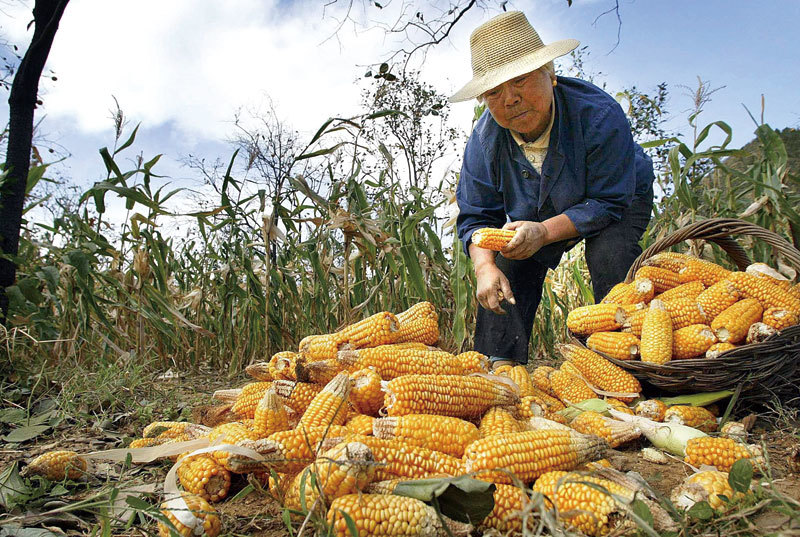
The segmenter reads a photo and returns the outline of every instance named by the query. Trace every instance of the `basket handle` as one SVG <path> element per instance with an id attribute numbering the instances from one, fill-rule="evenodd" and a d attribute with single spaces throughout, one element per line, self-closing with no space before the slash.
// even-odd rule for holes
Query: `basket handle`
<path id="1" fill-rule="evenodd" d="M 713 242 L 721 247 L 731 258 L 742 272 L 751 263 L 747 253 L 731 235 L 747 235 L 755 237 L 771 245 L 783 255 L 786 260 L 800 272 L 800 252 L 782 237 L 764 228 L 744 220 L 729 218 L 710 218 L 689 224 L 658 240 L 650 246 L 635 260 L 624 281 L 629 282 L 633 280 L 635 273 L 647 259 L 669 247 L 689 239 L 703 239 Z"/>

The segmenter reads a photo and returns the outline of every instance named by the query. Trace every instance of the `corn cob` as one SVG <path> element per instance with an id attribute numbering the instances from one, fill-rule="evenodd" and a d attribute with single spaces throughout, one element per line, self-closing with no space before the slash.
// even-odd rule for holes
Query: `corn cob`
<path id="1" fill-rule="evenodd" d="M 686 283 L 692 281 L 700 281 L 707 287 L 708 287 L 728 277 L 732 272 L 714 263 L 697 258 L 685 261 L 684 265 L 678 272 L 681 282 Z"/>
<path id="2" fill-rule="evenodd" d="M 548 471 L 572 469 L 586 462 L 602 458 L 608 448 L 608 443 L 599 437 L 584 435 L 574 432 L 551 430 L 541 430 L 512 433 L 479 439 L 467 447 L 463 458 L 467 472 L 475 472 L 476 478 L 493 482 L 508 484 L 512 483 L 512 474 L 525 483 L 532 481 Z"/>
<path id="3" fill-rule="evenodd" d="M 327 384 L 310 402 L 299 423 L 302 427 L 309 428 L 332 425 L 343 425 L 347 414 L 347 402 L 351 387 L 351 381 L 346 373 L 340 373 Z"/>
<path id="4" fill-rule="evenodd" d="M 273 383 L 269 382 L 256 382 L 245 385 L 233 405 L 231 409 L 236 415 L 242 418 L 250 419 L 254 418 L 255 410 L 263 396 Z"/>
<path id="5" fill-rule="evenodd" d="M 696 301 L 689 298 L 673 298 L 675 299 L 663 302 L 663 306 L 669 315 L 674 331 L 694 324 L 702 324 L 706 322 L 705 317 L 702 313 Z M 641 338 L 642 328 L 648 310 L 640 310 L 633 313 L 626 321 L 623 327 L 623 330 Z"/>
<path id="6" fill-rule="evenodd" d="M 694 300 L 706 289 L 702 282 L 698 281 L 692 281 L 678 286 L 664 292 L 654 297 L 665 302 L 666 302 L 680 298 L 688 298 Z"/>
<path id="7" fill-rule="evenodd" d="M 297 363 L 295 367 L 297 381 L 324 385 L 331 381 L 335 376 L 344 370 L 344 368 L 337 359 L 332 359 L 317 361 L 308 361 L 302 357 Z"/>
<path id="8" fill-rule="evenodd" d="M 353 385 L 350 395 L 350 401 L 358 412 L 369 415 L 377 415 L 378 411 L 383 407 L 384 401 L 384 394 L 381 387 L 381 377 L 374 369 L 360 369 L 351 375 Z"/>
<path id="9" fill-rule="evenodd" d="M 621 360 L 630 360 L 635 358 L 639 353 L 639 339 L 634 333 L 614 332 L 595 332 L 587 338 L 586 344 L 589 349 L 609 356 Z"/>
<path id="10" fill-rule="evenodd" d="M 731 281 L 727 280 L 723 280 L 711 286 L 701 293 L 697 298 L 697 304 L 707 323 L 709 323 L 723 311 L 741 299 L 741 295 Z"/>
<path id="11" fill-rule="evenodd" d="M 748 330 L 751 324 L 758 322 L 761 318 L 763 311 L 762 307 L 758 300 L 751 298 L 747 298 L 739 301 L 725 310 L 712 320 L 711 327 L 720 342 L 740 343 L 746 339 Z"/>
<path id="12" fill-rule="evenodd" d="M 634 304 L 624 304 L 619 306 L 623 308 L 626 315 L 626 318 L 641 310 L 645 309 L 649 306 L 645 303 L 642 302 Z"/>
<path id="13" fill-rule="evenodd" d="M 707 433 L 713 432 L 717 430 L 717 422 L 715 418 L 707 409 L 697 406 L 676 405 L 668 408 L 665 413 L 664 422 L 671 423 L 676 423 L 695 428 Z"/>
<path id="14" fill-rule="evenodd" d="M 345 327 L 336 334 L 342 343 L 346 343 L 352 348 L 372 347 L 394 343 L 399 333 L 399 322 L 396 316 L 389 312 L 383 312 L 378 313 Z"/>
<path id="15" fill-rule="evenodd" d="M 620 496 L 625 503 L 633 500 L 634 495 L 632 490 L 606 479 L 572 472 L 554 471 L 542 475 L 533 486 L 533 491 L 538 492 L 545 496 L 547 503 L 557 509 L 559 519 L 568 526 L 590 536 L 600 536 L 609 534 L 620 522 L 620 514 L 624 512 L 612 495 Z"/>
<path id="16" fill-rule="evenodd" d="M 559 367 L 560 371 L 573 375 L 580 378 L 582 375 L 581 371 L 574 364 L 567 360 L 564 360 Z"/>
<path id="17" fill-rule="evenodd" d="M 625 396 L 620 394 L 637 394 L 641 392 L 641 385 L 635 377 L 591 350 L 572 344 L 563 344 L 558 346 L 559 352 L 573 365 L 579 370 L 583 378 L 590 384 L 604 391 L 613 392 L 621 395 L 616 395 L 621 401 L 628 402 L 632 401 L 637 395 L 629 395 Z"/>
<path id="18" fill-rule="evenodd" d="M 161 504 L 161 511 L 167 518 L 182 537 L 204 536 L 205 537 L 215 537 L 220 534 L 221 526 L 220 519 L 216 511 L 207 501 L 196 495 L 183 492 L 182 496 L 190 512 L 197 520 L 198 526 L 193 528 L 185 525 L 178 520 L 173 509 L 169 507 L 167 502 Z M 169 537 L 173 534 L 170 528 L 160 520 L 158 523 L 158 533 L 160 537 Z"/>
<path id="19" fill-rule="evenodd" d="M 467 351 L 456 355 L 456 358 L 461 365 L 465 372 L 465 374 L 474 373 L 489 373 L 489 362 L 488 357 L 476 351 Z"/>
<path id="20" fill-rule="evenodd" d="M 295 367 L 300 354 L 290 351 L 282 351 L 273 355 L 267 365 L 267 373 L 274 380 L 282 379 L 287 380 L 296 380 Z"/>
<path id="21" fill-rule="evenodd" d="M 653 282 L 646 278 L 639 278 L 629 283 L 620 283 L 614 286 L 609 292 L 601 301 L 601 303 L 624 305 L 635 304 L 642 302 L 649 302 L 653 297 L 655 288 Z"/>
<path id="22" fill-rule="evenodd" d="M 748 432 L 746 427 L 742 422 L 728 421 L 720 428 L 720 435 L 727 438 L 730 438 L 736 441 L 743 442 L 747 439 Z"/>
<path id="23" fill-rule="evenodd" d="M 322 386 L 316 384 L 283 380 L 276 380 L 273 384 L 278 395 L 283 398 L 285 405 L 294 411 L 301 415 L 305 412 L 311 402 L 318 393 L 322 391 Z"/>
<path id="24" fill-rule="evenodd" d="M 547 401 L 536 396 L 528 396 L 523 398 L 519 404 L 515 407 L 515 417 L 524 422 L 530 418 L 535 417 L 541 417 L 550 419 L 561 422 L 565 421 L 561 415 L 557 413 L 558 411 L 553 409 L 548 405 Z M 558 403 L 563 407 L 559 401 Z M 522 430 L 526 430 L 524 427 Z"/>
<path id="25" fill-rule="evenodd" d="M 437 342 L 439 338 L 438 315 L 434 306 L 429 302 L 420 302 L 400 313 L 396 315 L 399 322 L 399 330 L 395 341 L 400 343 L 405 342 L 420 342 L 429 345 L 433 345 Z"/>
<path id="26" fill-rule="evenodd" d="M 576 308 L 569 313 L 567 317 L 567 325 L 569 330 L 578 335 L 589 335 L 595 332 L 606 331 L 612 331 L 620 329 L 624 323 L 626 318 L 625 310 L 618 305 L 614 304 L 596 304 Z"/>
<path id="27" fill-rule="evenodd" d="M 37 475 L 42 476 L 51 481 L 60 481 L 65 479 L 74 480 L 80 479 L 86 473 L 88 465 L 86 460 L 74 451 L 64 450 L 48 451 L 34 459 L 23 470 L 22 475 Z"/>
<path id="28" fill-rule="evenodd" d="M 693 358 L 704 355 L 713 344 L 718 342 L 714 333 L 708 325 L 702 324 L 695 324 L 673 331 L 673 351 L 672 359 L 686 359 Z"/>
<path id="29" fill-rule="evenodd" d="M 732 272 L 728 278 L 745 298 L 753 298 L 759 301 L 763 309 L 767 309 L 771 307 L 778 307 L 800 316 L 800 300 L 787 291 L 765 279 L 754 276 L 745 272 Z"/>
<path id="30" fill-rule="evenodd" d="M 605 439 L 611 448 L 615 448 L 623 444 L 639 438 L 642 433 L 633 423 L 615 420 L 593 411 L 580 412 L 577 417 L 570 422 L 569 426 L 581 433 L 589 435 L 595 435 Z"/>
<path id="31" fill-rule="evenodd" d="M 235 422 L 231 422 L 214 427 L 209 434 L 209 442 L 212 444 L 238 444 L 243 441 L 248 440 L 254 440 L 258 438 L 258 434 L 241 423 Z M 238 473 L 235 467 L 231 465 L 231 455 L 229 452 L 221 451 L 214 451 L 210 454 L 219 464 L 229 471 Z"/>
<path id="32" fill-rule="evenodd" d="M 800 323 L 800 318 L 798 315 L 783 309 L 771 307 L 764 311 L 763 315 L 762 322 L 779 331 L 780 331 L 790 326 Z"/>
<path id="33" fill-rule="evenodd" d="M 522 398 L 520 404 L 517 408 L 528 399 L 534 399 L 538 401 L 543 405 L 545 410 L 549 413 L 560 412 L 558 411 L 564 410 L 565 406 L 563 402 L 556 397 L 552 396 L 542 391 L 537 388 L 533 388 L 532 393 L 533 395 Z"/>
<path id="34" fill-rule="evenodd" d="M 212 395 L 212 399 L 221 403 L 228 403 L 233 404 L 242 392 L 241 388 L 236 389 L 228 389 L 218 390 L 214 391 Z"/>
<path id="35" fill-rule="evenodd" d="M 294 477 L 286 489 L 283 499 L 285 508 L 301 511 L 311 511 L 319 497 L 326 504 L 344 495 L 358 493 L 372 481 L 375 473 L 374 457 L 370 449 L 364 444 L 357 442 L 340 444 L 326 451 L 313 463 Z"/>
<path id="36" fill-rule="evenodd" d="M 649 266 L 642 266 L 635 272 L 635 279 L 646 278 L 653 282 L 655 294 L 663 293 L 668 290 L 677 287 L 682 284 L 679 274 L 677 272 L 664 268 Z"/>
<path id="37" fill-rule="evenodd" d="M 697 259 L 696 257 L 681 253 L 675 252 L 661 252 L 652 256 L 644 261 L 643 265 L 667 269 L 677 273 L 685 264 L 689 259 Z"/>
<path id="38" fill-rule="evenodd" d="M 403 375 L 414 374 L 435 374 L 464 375 L 466 371 L 457 357 L 447 352 L 404 348 L 393 345 L 384 345 L 379 347 L 348 351 L 339 351 L 338 357 L 339 362 L 350 371 L 371 368 L 377 372 L 383 380 L 390 380 Z"/>
<path id="39" fill-rule="evenodd" d="M 510 386 L 481 376 L 431 375 L 406 375 L 389 381 L 386 388 L 385 405 L 389 416 L 424 413 L 456 417 L 477 417 L 493 406 L 508 406 L 516 404 L 520 399 Z"/>
<path id="40" fill-rule="evenodd" d="M 275 380 L 272 376 L 269 369 L 269 361 L 261 361 L 246 366 L 245 372 L 257 381 L 268 382 Z"/>
<path id="41" fill-rule="evenodd" d="M 523 507 L 530 501 L 525 489 L 515 485 L 498 484 L 493 494 L 494 504 L 492 511 L 480 524 L 481 529 L 493 529 L 505 535 L 521 535 L 523 526 Z M 526 528 L 533 530 L 533 516 L 529 515 L 525 521 Z"/>
<path id="42" fill-rule="evenodd" d="M 136 438 L 132 439 L 128 446 L 129 449 L 136 449 L 150 447 L 167 444 L 175 442 L 175 439 L 167 438 L 152 437 L 150 438 Z"/>
<path id="43" fill-rule="evenodd" d="M 231 485 L 231 475 L 211 454 L 202 454 L 189 457 L 179 457 L 180 465 L 177 470 L 177 475 L 183 488 L 188 492 L 196 495 L 209 502 L 218 502 L 226 497 Z"/>
<path id="44" fill-rule="evenodd" d="M 477 427 L 469 422 L 453 417 L 419 414 L 411 414 L 403 416 L 377 419 L 373 426 L 374 436 L 378 438 L 389 439 L 393 438 L 410 445 L 422 447 L 440 452 L 460 458 L 466 446 L 479 438 L 480 434 Z"/>
<path id="45" fill-rule="evenodd" d="M 651 303 L 643 322 L 642 327 L 641 345 L 640 349 L 641 361 L 662 364 L 668 362 L 672 355 L 672 321 L 662 302 L 654 299 Z"/>
<path id="46" fill-rule="evenodd" d="M 253 431 L 261 437 L 266 437 L 276 432 L 289 429 L 289 425 L 287 412 L 282 400 L 276 393 L 273 387 L 264 394 L 256 409 L 254 416 Z"/>
<path id="47" fill-rule="evenodd" d="M 596 393 L 580 378 L 561 370 L 555 370 L 549 375 L 552 390 L 560 400 L 566 404 L 572 404 L 596 397 Z"/>
<path id="48" fill-rule="evenodd" d="M 606 397 L 605 402 L 612 408 L 618 411 L 626 413 L 626 414 L 635 415 L 633 409 L 628 406 L 628 404 L 616 398 L 610 397 Z"/>
<path id="49" fill-rule="evenodd" d="M 575 430 L 566 424 L 566 420 L 561 421 L 557 421 L 538 416 L 534 416 L 529 418 L 523 423 L 524 427 L 522 430 L 558 430 L 570 432 Z"/>
<path id="50" fill-rule="evenodd" d="M 435 537 L 447 535 L 434 509 L 418 499 L 402 496 L 379 494 L 352 494 L 339 497 L 332 502 L 327 515 L 327 521 L 332 530 L 333 537 L 351 537 L 346 517 L 354 522 L 359 536 L 382 537 L 400 536 L 405 537 Z"/>
<path id="51" fill-rule="evenodd" d="M 745 272 L 752 275 L 763 278 L 779 286 L 784 289 L 790 289 L 792 282 L 775 269 L 764 263 L 756 262 L 758 263 L 753 263 L 746 267 Z"/>
<path id="52" fill-rule="evenodd" d="M 650 399 L 638 402 L 634 409 L 636 415 L 647 418 L 653 421 L 659 422 L 663 422 L 666 414 L 667 406 L 662 401 L 655 399 Z"/>
<path id="53" fill-rule="evenodd" d="M 499 373 L 499 370 L 495 370 L 495 374 L 499 374 L 506 377 L 510 378 L 515 383 L 519 389 L 519 394 L 521 398 L 533 394 L 533 384 L 527 370 L 524 366 L 514 366 L 507 369 L 509 370 Z"/>
<path id="54" fill-rule="evenodd" d="M 360 414 L 357 414 L 346 421 L 345 426 L 350 433 L 364 435 L 373 435 L 373 428 L 376 418 L 372 416 Z"/>
<path id="55" fill-rule="evenodd" d="M 729 350 L 736 348 L 736 345 L 728 342 L 720 342 L 712 345 L 706 352 L 706 358 L 714 359 L 720 357 L 721 354 Z"/>
<path id="56" fill-rule="evenodd" d="M 745 341 L 748 344 L 759 343 L 765 341 L 779 332 L 770 326 L 762 322 L 755 322 L 749 327 Z"/>
<path id="57" fill-rule="evenodd" d="M 723 508 L 726 503 L 721 496 L 726 497 L 728 501 L 740 499 L 744 495 L 733 490 L 728 481 L 728 472 L 710 470 L 696 473 L 688 478 L 671 493 L 671 501 L 676 507 L 688 510 L 698 502 L 705 501 L 715 510 Z"/>
<path id="58" fill-rule="evenodd" d="M 547 366 L 540 366 L 535 368 L 531 375 L 531 380 L 536 388 L 549 395 L 555 397 L 555 394 L 552 390 L 550 383 L 549 376 L 554 370 L 554 368 Z"/>
<path id="59" fill-rule="evenodd" d="M 665 454 L 661 451 L 657 449 L 650 447 L 644 447 L 640 452 L 643 460 L 653 463 L 658 464 L 665 464 L 669 462 L 669 460 Z"/>
<path id="60" fill-rule="evenodd" d="M 511 240 L 516 234 L 516 230 L 511 230 L 492 228 L 481 228 L 473 232 L 471 239 L 473 244 L 479 247 L 500 252 Z"/>
<path id="61" fill-rule="evenodd" d="M 343 343 L 340 337 L 334 334 L 326 334 L 322 335 L 316 335 L 308 336 L 302 340 L 299 347 L 300 353 L 306 361 L 312 362 L 336 359 L 339 349 L 339 345 Z"/>
<path id="62" fill-rule="evenodd" d="M 729 438 L 720 438 L 706 436 L 687 440 L 685 462 L 698 468 L 702 465 L 716 466 L 717 470 L 727 472 L 737 460 L 745 458 L 751 459 L 758 464 L 763 464 L 763 453 L 760 446 L 740 444 Z"/>
<path id="63" fill-rule="evenodd" d="M 509 411 L 499 407 L 491 407 L 483 416 L 480 421 L 479 432 L 481 438 L 515 432 L 524 431 L 523 424 L 514 417 Z"/>

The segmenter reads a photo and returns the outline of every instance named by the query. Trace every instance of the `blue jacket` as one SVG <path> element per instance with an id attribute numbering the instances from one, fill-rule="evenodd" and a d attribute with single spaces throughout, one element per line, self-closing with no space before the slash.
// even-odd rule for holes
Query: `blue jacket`
<path id="1" fill-rule="evenodd" d="M 467 252 L 473 231 L 482 227 L 501 227 L 509 220 L 542 221 L 562 213 L 568 216 L 582 237 L 592 237 L 613 221 L 618 221 L 635 196 L 647 193 L 654 180 L 652 161 L 633 140 L 629 124 L 621 107 L 612 97 L 598 87 L 579 79 L 558 76 L 558 84 L 554 87 L 555 115 L 547 153 L 540 176 L 530 164 L 508 130 L 499 126 L 487 110 L 478 121 L 467 143 L 456 193 L 460 212 L 457 220 L 458 234 Z M 534 259 L 553 269 L 557 266 L 564 251 L 573 244 L 574 240 L 547 245 L 533 255 Z"/>

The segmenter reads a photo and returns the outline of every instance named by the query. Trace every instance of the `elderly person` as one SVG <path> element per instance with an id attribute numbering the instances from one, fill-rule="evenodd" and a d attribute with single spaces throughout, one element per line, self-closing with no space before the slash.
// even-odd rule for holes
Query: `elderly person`
<path id="1" fill-rule="evenodd" d="M 557 267 L 564 252 L 585 238 L 586 258 L 596 300 L 600 300 L 613 285 L 623 280 L 634 259 L 642 252 L 638 244 L 650 220 L 653 198 L 653 163 L 633 139 L 628 121 L 618 103 L 600 88 L 579 79 L 556 76 L 552 61 L 578 47 L 577 40 L 562 40 L 545 46 L 522 12 L 500 14 L 476 29 L 470 38 L 474 78 L 449 99 L 454 102 L 478 99 L 489 109 L 479 119 L 467 143 L 457 190 L 459 236 L 474 265 L 479 305 L 474 349 L 491 357 L 493 365 L 527 363 L 529 340 L 547 269 Z M 500 254 L 471 244 L 472 233 L 483 226 L 517 230 L 516 235 Z"/>

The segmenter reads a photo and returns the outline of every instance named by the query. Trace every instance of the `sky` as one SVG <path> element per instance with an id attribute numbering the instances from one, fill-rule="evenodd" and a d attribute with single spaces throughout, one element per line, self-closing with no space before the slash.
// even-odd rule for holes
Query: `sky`
<path id="1" fill-rule="evenodd" d="M 271 100 L 281 120 L 308 137 L 329 117 L 358 115 L 361 89 L 357 82 L 366 70 L 398 47 L 398 41 L 374 26 L 414 4 L 395 0 L 382 2 L 383 9 L 355 0 L 349 19 L 342 22 L 347 2 L 250 0 L 71 0 L 67 7 L 50 54 L 41 89 L 44 104 L 36 111 L 40 134 L 68 156 L 58 169 L 70 180 L 86 187 L 106 176 L 97 149 L 115 144 L 111 116 L 117 99 L 131 126 L 141 124 L 135 148 L 147 158 L 163 153 L 156 170 L 178 185 L 197 174 L 181 164 L 188 155 L 227 161 L 232 153 L 233 117 L 238 109 L 258 107 Z M 598 17 L 613 5 L 613 0 L 574 0 L 571 8 L 565 0 L 523 0 L 506 3 L 506 8 L 524 11 L 545 42 L 574 37 L 589 49 L 586 67 L 612 92 L 632 86 L 651 92 L 659 82 L 667 82 L 670 93 L 668 129 L 691 136 L 685 117 L 692 104 L 686 93 L 696 88 L 698 76 L 718 90 L 700 118 L 700 124 L 722 119 L 733 127 L 735 147 L 748 143 L 755 127 L 744 106 L 759 118 L 763 93 L 766 104 L 764 120 L 775 128 L 800 127 L 800 70 L 798 66 L 800 3 L 795 0 L 760 2 L 737 0 L 671 1 L 619 0 L 621 28 L 614 13 Z M 421 64 L 422 78 L 448 96 L 471 78 L 468 43 L 470 30 L 499 12 L 498 4 L 468 12 L 446 41 L 411 61 Z M 4 0 L 0 3 L 0 37 L 25 51 L 33 31 L 27 30 L 32 2 Z M 452 106 L 451 120 L 467 134 L 472 116 L 472 104 L 460 103 Z M 7 121 L 8 107 L 1 108 L 0 121 Z M 449 4 L 421 2 L 428 9 Z M 458 167 L 458 154 L 449 163 Z"/>

